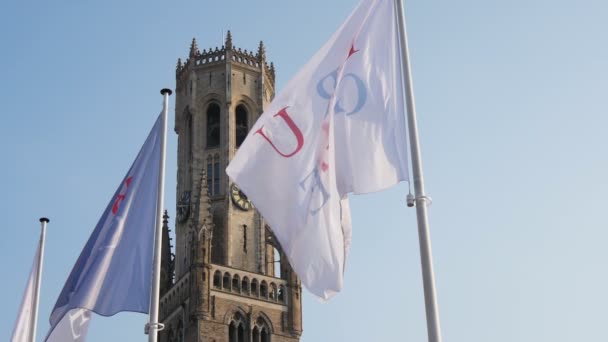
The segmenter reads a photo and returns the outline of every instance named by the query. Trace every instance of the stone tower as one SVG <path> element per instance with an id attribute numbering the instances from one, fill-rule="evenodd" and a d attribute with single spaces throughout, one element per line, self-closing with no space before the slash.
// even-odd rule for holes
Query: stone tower
<path id="1" fill-rule="evenodd" d="M 160 320 L 166 326 L 159 336 L 159 342 L 297 342 L 302 332 L 301 285 L 263 218 L 247 198 L 226 175 L 224 170 L 256 120 L 274 95 L 275 72 L 273 64 L 267 65 L 264 46 L 261 41 L 256 53 L 235 48 L 229 31 L 224 46 L 200 51 L 194 39 L 191 45 L 189 55 L 185 62 L 178 60 L 176 74 L 175 130 L 178 136 L 177 205 L 175 227 L 175 255 L 164 253 L 162 263 L 163 283 L 160 302 Z M 164 223 L 165 251 L 170 248 L 168 223 Z"/>

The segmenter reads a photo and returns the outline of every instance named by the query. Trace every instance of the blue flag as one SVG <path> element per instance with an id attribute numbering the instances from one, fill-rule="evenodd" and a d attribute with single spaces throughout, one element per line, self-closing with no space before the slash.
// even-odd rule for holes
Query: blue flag
<path id="1" fill-rule="evenodd" d="M 162 131 L 160 115 L 134 162 L 109 203 L 81 253 L 68 278 L 50 316 L 51 328 L 45 341 L 82 341 L 92 312 L 105 316 L 111 316 L 122 311 L 149 313 L 149 308 L 154 242 L 154 234 L 157 212 L 156 203 L 158 191 L 159 170 L 161 150 L 160 145 Z"/>

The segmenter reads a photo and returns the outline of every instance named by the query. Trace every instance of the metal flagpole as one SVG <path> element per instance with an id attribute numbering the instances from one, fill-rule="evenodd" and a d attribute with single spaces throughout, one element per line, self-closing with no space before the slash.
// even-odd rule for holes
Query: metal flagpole
<path id="1" fill-rule="evenodd" d="M 436 295 L 429 227 L 427 215 L 427 205 L 431 200 L 425 195 L 421 157 L 418 134 L 411 68 L 409 56 L 403 0 L 395 0 L 396 4 L 403 73 L 407 111 L 407 117 L 409 133 L 413 178 L 418 226 L 420 250 L 426 313 L 428 338 L 429 342 L 441 342 L 441 337 L 438 308 Z"/>
<path id="2" fill-rule="evenodd" d="M 34 300 L 32 303 L 32 308 L 33 318 L 31 321 L 30 333 L 29 335 L 31 339 L 30 342 L 34 342 L 36 339 L 37 323 L 39 304 L 39 300 L 41 284 L 41 279 L 43 264 L 44 250 L 46 233 L 46 229 L 47 223 L 51 220 L 44 218 L 40 218 L 41 226 L 41 232 L 39 245 L 38 262 L 38 266 L 36 272 L 36 280 Z"/>
<path id="3" fill-rule="evenodd" d="M 164 201 L 164 193 L 166 150 L 167 121 L 169 101 L 169 97 L 173 92 L 169 89 L 161 89 L 161 93 L 164 97 L 162 118 L 161 119 L 162 130 L 161 143 L 161 153 L 160 168 L 158 184 L 158 195 L 156 208 L 157 214 L 155 233 L 153 266 L 152 289 L 151 293 L 149 322 L 147 326 L 148 336 L 149 334 L 148 342 L 156 342 L 158 333 L 164 328 L 163 324 L 158 322 L 160 282 L 162 239 L 162 228 Z"/>

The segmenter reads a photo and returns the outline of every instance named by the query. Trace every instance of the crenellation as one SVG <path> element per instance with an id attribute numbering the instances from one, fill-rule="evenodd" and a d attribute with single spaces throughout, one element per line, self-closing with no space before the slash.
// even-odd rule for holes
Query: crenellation
<path id="1" fill-rule="evenodd" d="M 206 67 L 210 65 L 227 63 L 226 61 L 256 69 L 260 69 L 269 76 L 267 80 L 274 86 L 275 78 L 274 68 L 272 62 L 269 66 L 266 60 L 266 52 L 262 40 L 256 53 L 239 47 L 233 47 L 231 35 L 228 36 L 226 44 L 219 47 L 204 49 L 202 52 L 198 50 L 196 41 L 194 38 L 191 46 L 189 58 L 183 63 L 180 57 L 176 69 L 177 78 L 179 79 L 186 69 Z M 231 51 L 229 58 L 227 57 Z"/>

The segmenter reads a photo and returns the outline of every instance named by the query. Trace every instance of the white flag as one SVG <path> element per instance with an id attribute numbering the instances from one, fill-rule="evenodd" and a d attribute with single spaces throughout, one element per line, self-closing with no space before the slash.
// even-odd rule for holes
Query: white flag
<path id="1" fill-rule="evenodd" d="M 16 321 L 11 340 L 11 342 L 30 342 L 32 338 L 31 334 L 32 332 L 32 325 L 35 324 L 34 309 L 36 285 L 36 278 L 38 269 L 40 265 L 39 264 L 41 249 L 41 245 L 39 242 L 31 270 L 21 304 L 20 310 Z"/>
<path id="2" fill-rule="evenodd" d="M 302 282 L 313 294 L 326 299 L 342 288 L 345 259 L 350 244 L 351 232 L 347 194 L 379 191 L 408 178 L 407 171 L 405 122 L 397 30 L 393 0 L 363 0 L 337 32 L 288 84 L 269 106 L 254 126 L 227 169 L 228 174 L 251 200 L 269 224 Z"/>

